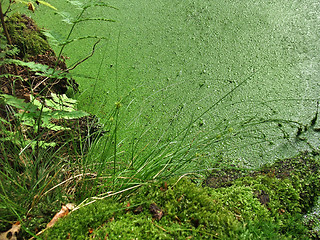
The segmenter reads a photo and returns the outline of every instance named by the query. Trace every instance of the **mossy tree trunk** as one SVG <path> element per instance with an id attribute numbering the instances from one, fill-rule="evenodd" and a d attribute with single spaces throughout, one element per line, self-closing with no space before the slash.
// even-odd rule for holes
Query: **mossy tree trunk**
<path id="1" fill-rule="evenodd" d="M 2 8 L 2 4 L 0 1 L 0 17 L 1 23 L 4 33 L 5 36 L 9 45 L 12 45 L 12 41 L 9 33 L 7 29 L 7 28 L 4 18 L 4 14 Z M 14 65 L 14 70 L 16 75 L 18 75 L 18 70 L 16 65 Z"/>

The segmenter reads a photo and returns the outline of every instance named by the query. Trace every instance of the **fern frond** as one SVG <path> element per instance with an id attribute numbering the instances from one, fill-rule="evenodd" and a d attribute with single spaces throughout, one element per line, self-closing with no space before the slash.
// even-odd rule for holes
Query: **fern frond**
<path id="1" fill-rule="evenodd" d="M 49 30 L 42 30 L 42 32 L 47 38 L 50 42 L 51 44 L 56 46 L 64 44 L 63 43 L 65 38 L 60 34 L 56 32 Z"/>
<path id="2" fill-rule="evenodd" d="M 0 78 L 2 77 L 7 78 L 15 77 L 13 78 L 18 78 L 22 81 L 24 81 L 24 80 L 21 76 L 12 74 L 2 74 L 1 73 Z"/>
<path id="3" fill-rule="evenodd" d="M 74 24 L 74 20 L 70 13 L 66 12 L 58 12 L 54 13 L 62 17 L 62 21 L 66 23 L 71 25 Z"/>
<path id="4" fill-rule="evenodd" d="M 76 7 L 78 8 L 76 9 L 83 9 L 84 5 L 84 4 L 78 1 L 72 0 L 67 0 L 67 2 Z"/>

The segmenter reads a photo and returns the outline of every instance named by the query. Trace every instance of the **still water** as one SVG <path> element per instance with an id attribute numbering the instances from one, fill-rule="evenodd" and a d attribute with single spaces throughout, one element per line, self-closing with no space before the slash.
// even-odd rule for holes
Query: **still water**
<path id="1" fill-rule="evenodd" d="M 79 107 L 95 114 L 104 119 L 113 107 L 115 102 L 122 98 L 120 133 L 123 144 L 146 130 L 143 138 L 147 141 L 164 136 L 161 141 L 170 141 L 189 125 L 187 138 L 191 142 L 195 139 L 208 139 L 211 145 L 200 152 L 210 158 L 221 157 L 250 166 L 268 162 L 280 157 L 291 156 L 302 150 L 309 149 L 317 149 L 319 142 L 318 128 L 320 123 L 315 119 L 319 95 L 320 63 L 320 2 L 316 0 L 271 0 L 267 1 L 257 0 L 163 0 L 159 1 L 141 0 L 111 0 L 107 3 L 118 9 L 103 7 L 91 7 L 84 13 L 83 18 L 108 18 L 116 22 L 96 21 L 86 21 L 79 23 L 71 37 L 90 36 L 106 37 L 96 47 L 93 57 L 75 69 L 74 74 L 81 87 L 80 102 Z M 34 17 L 40 25 L 66 37 L 71 26 L 62 21 L 60 16 L 40 6 Z M 70 57 L 67 63 L 71 64 L 90 54 L 96 40 L 90 39 L 75 42 L 66 47 L 63 54 Z M 76 6 L 61 0 L 50 0 L 51 4 L 58 8 L 59 12 L 66 12 L 71 16 L 77 16 L 80 11 Z"/>

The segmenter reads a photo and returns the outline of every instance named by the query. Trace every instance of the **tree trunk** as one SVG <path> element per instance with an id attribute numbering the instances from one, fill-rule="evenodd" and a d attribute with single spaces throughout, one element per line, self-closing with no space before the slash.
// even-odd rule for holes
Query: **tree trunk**
<path id="1" fill-rule="evenodd" d="M 7 30 L 6 23 L 5 25 L 4 17 L 2 9 L 2 5 L 0 2 L 0 16 L 2 27 L 4 31 L 4 34 L 7 40 L 9 45 L 12 45 L 12 42 L 9 34 Z"/>

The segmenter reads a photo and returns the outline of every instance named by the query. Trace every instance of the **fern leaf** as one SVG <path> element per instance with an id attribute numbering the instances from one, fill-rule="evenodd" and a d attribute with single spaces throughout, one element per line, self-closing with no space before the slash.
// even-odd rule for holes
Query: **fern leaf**
<path id="1" fill-rule="evenodd" d="M 42 32 L 47 38 L 52 45 L 62 45 L 62 42 L 63 44 L 65 38 L 60 34 L 56 32 L 49 30 L 42 30 Z"/>
<path id="2" fill-rule="evenodd" d="M 70 0 L 68 0 L 66 1 L 72 5 L 77 7 L 77 9 L 81 9 L 82 11 L 84 4 L 78 1 Z"/>
<path id="3" fill-rule="evenodd" d="M 44 124 L 43 126 L 49 129 L 54 131 L 67 130 L 71 130 L 71 128 L 60 126 L 50 123 L 48 124 Z"/>
<path id="4" fill-rule="evenodd" d="M 25 103 L 23 99 L 19 99 L 13 96 L 5 94 L 0 94 L 0 99 L 4 99 L 3 100 L 5 103 L 6 104 L 17 108 L 20 109 L 27 111 L 34 112 L 37 110 L 37 106 L 31 103 Z"/>
<path id="5" fill-rule="evenodd" d="M 84 8 L 86 9 L 90 7 L 97 7 L 95 6 L 100 7 L 104 7 L 111 8 L 116 10 L 120 10 L 117 8 L 112 6 L 101 1 L 97 2 L 91 2 L 87 4 Z"/>
<path id="6" fill-rule="evenodd" d="M 74 24 L 74 20 L 71 15 L 70 13 L 66 12 L 57 12 L 54 14 L 57 14 L 62 17 L 62 21 L 66 23 L 71 25 Z"/>
<path id="7" fill-rule="evenodd" d="M 43 65 L 38 63 L 32 62 L 25 62 L 20 60 L 14 59 L 7 59 L 3 60 L 4 64 L 16 64 L 16 65 L 29 67 L 31 70 L 36 72 L 37 71 L 45 72 L 50 68 L 46 65 Z"/>
<path id="8" fill-rule="evenodd" d="M 37 73 L 36 75 L 59 79 L 66 78 L 71 78 L 71 74 L 60 70 L 56 70 L 46 65 L 41 64 L 33 62 L 26 62 L 14 59 L 6 59 L 0 62 L 3 64 L 15 64 L 20 66 L 24 66 L 30 68 L 30 70 Z"/>
<path id="9" fill-rule="evenodd" d="M 51 116 L 55 119 L 75 119 L 83 117 L 90 115 L 89 114 L 83 111 L 79 110 L 77 111 L 68 112 L 66 111 L 54 111 L 52 115 L 54 116 Z"/>
<path id="10" fill-rule="evenodd" d="M 49 143 L 44 141 L 28 140 L 26 140 L 24 144 L 26 146 L 24 147 L 30 146 L 33 150 L 37 148 L 35 147 L 39 147 L 38 146 L 42 148 L 54 147 L 56 146 L 56 143 L 54 142 L 49 142 Z"/>

